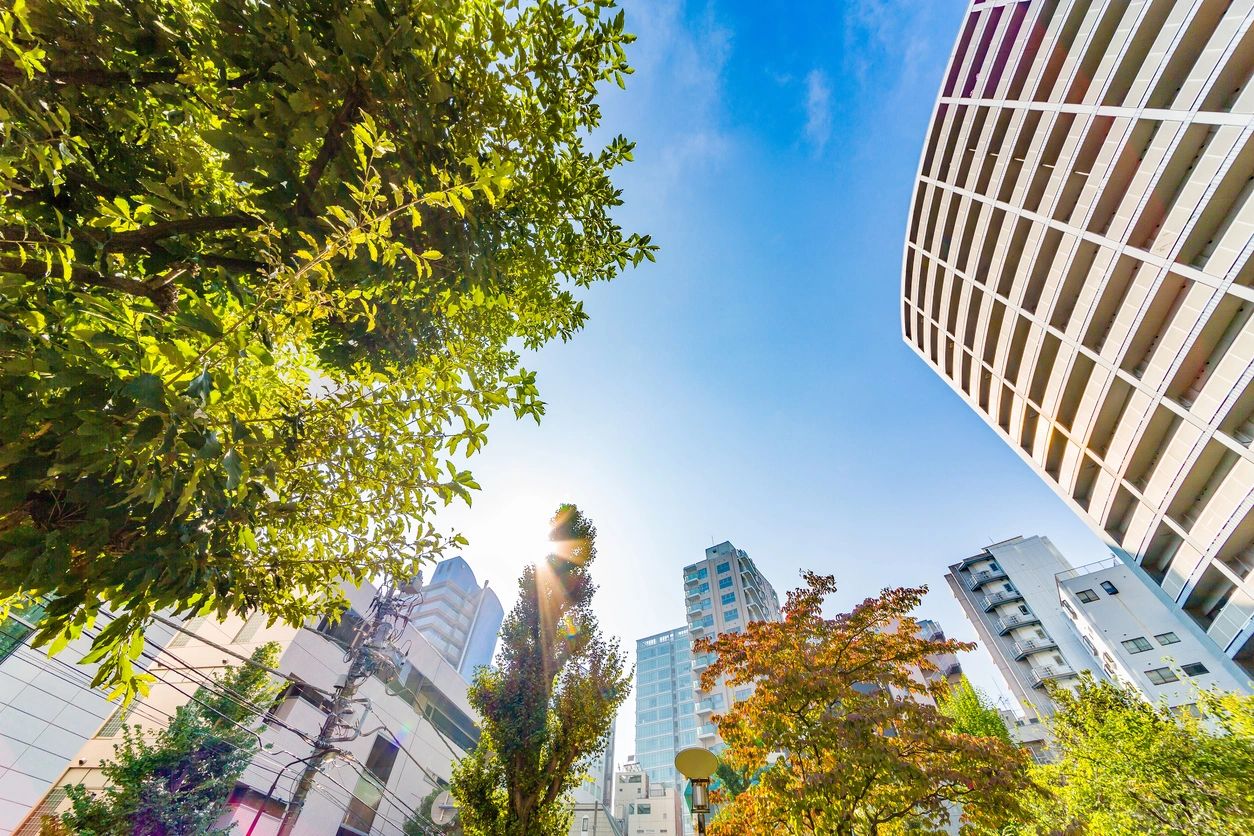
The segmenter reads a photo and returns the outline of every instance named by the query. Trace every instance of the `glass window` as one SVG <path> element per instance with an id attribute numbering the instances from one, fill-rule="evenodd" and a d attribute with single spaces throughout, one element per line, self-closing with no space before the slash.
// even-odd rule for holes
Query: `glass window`
<path id="1" fill-rule="evenodd" d="M 1162 668 L 1147 670 L 1146 675 L 1152 683 L 1160 685 L 1178 681 L 1176 674 L 1169 668 Z"/>
<path id="2" fill-rule="evenodd" d="M 734 609 L 723 611 L 723 617 L 724 621 L 733 621 L 738 620 L 739 616 L 738 610 Z"/>
<path id="3" fill-rule="evenodd" d="M 1154 635 L 1159 644 L 1164 646 L 1180 642 L 1179 637 L 1173 632 L 1164 632 L 1166 633 Z"/>
<path id="4" fill-rule="evenodd" d="M 736 598 L 734 592 L 730 593 L 726 593 L 721 596 L 721 603 L 725 605 L 735 603 Z"/>
<path id="5" fill-rule="evenodd" d="M 710 587 L 708 582 L 704 582 L 697 587 L 698 594 L 706 593 L 710 591 Z"/>
<path id="6" fill-rule="evenodd" d="M 1141 653 L 1152 649 L 1152 645 L 1145 637 L 1135 637 L 1135 638 L 1122 641 L 1123 647 L 1131 653 Z"/>
<path id="7" fill-rule="evenodd" d="M 720 589 L 727 589 L 733 587 L 733 583 L 732 578 L 728 577 L 720 580 L 718 585 Z"/>
<path id="8" fill-rule="evenodd" d="M 640 814 L 651 814 L 651 804 L 647 803 L 638 803 L 634 806 L 636 807 L 636 812 Z"/>
<path id="9" fill-rule="evenodd" d="M 1086 589 L 1084 590 L 1080 590 L 1075 594 L 1078 600 L 1083 603 L 1089 603 L 1098 600 L 1098 595 L 1091 589 Z"/>
<path id="10" fill-rule="evenodd" d="M 9 617 L 0 624 L 0 662 L 18 649 L 30 634 L 34 632 L 34 628 L 42 619 L 45 611 L 44 600 L 14 608 Z"/>
<path id="11" fill-rule="evenodd" d="M 725 574 L 729 572 L 730 568 L 730 562 L 723 562 L 717 566 L 717 570 L 716 570 L 718 574 Z"/>
<path id="12" fill-rule="evenodd" d="M 1114 595 L 1118 594 L 1118 588 L 1114 584 L 1109 581 L 1102 581 L 1100 584 L 1101 588 L 1109 595 Z"/>
<path id="13" fill-rule="evenodd" d="M 1189 676 L 1196 676 L 1206 674 L 1210 671 L 1201 663 L 1190 663 L 1182 666 L 1182 669 L 1185 674 Z"/>
<path id="14" fill-rule="evenodd" d="M 712 608 L 712 599 L 706 598 L 701 600 L 700 605 L 701 610 L 707 610 Z"/>

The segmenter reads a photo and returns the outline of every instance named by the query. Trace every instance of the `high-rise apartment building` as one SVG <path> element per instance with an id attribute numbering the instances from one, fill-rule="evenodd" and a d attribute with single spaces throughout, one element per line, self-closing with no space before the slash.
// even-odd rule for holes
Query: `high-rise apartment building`
<path id="1" fill-rule="evenodd" d="M 1085 650 L 1078 635 L 1072 631 L 1059 604 L 1055 575 L 1073 568 L 1046 537 L 1017 537 L 989 546 L 949 567 L 946 580 L 978 635 L 980 645 L 989 652 L 1017 702 L 1028 717 L 1052 715 L 1054 705 L 1044 689 L 1046 681 L 1065 685 L 1085 670 L 1101 678 L 1101 670 Z"/>
<path id="2" fill-rule="evenodd" d="M 781 613 L 778 597 L 773 587 L 745 552 L 725 541 L 706 549 L 704 559 L 683 568 L 683 575 L 689 634 L 692 639 L 712 638 L 727 632 L 739 632 L 748 621 L 779 621 Z M 709 691 L 694 690 L 697 714 L 697 743 L 715 750 L 722 746 L 711 716 L 724 712 L 733 702 L 746 698 L 752 691 L 752 686 L 742 686 L 734 691 L 721 681 Z M 709 654 L 693 654 L 693 672 L 694 686 L 711 660 Z"/>
<path id="3" fill-rule="evenodd" d="M 416 611 L 413 623 L 454 667 L 469 681 L 475 670 L 491 663 L 504 613 L 499 599 L 486 582 L 480 587 L 473 571 L 462 557 L 458 556 L 438 562 L 429 582 L 422 585 L 421 594 L 422 600 Z"/>
<path id="4" fill-rule="evenodd" d="M 1254 14 L 1248 0 L 1144 0 L 972 0 L 946 72 L 921 156 L 904 251 L 902 325 L 904 339 L 1124 560 L 1138 566 L 1228 654 L 1254 673 L 1254 319 L 1254 84 Z"/>
<path id="5" fill-rule="evenodd" d="M 683 788 L 683 778 L 674 767 L 674 757 L 679 750 L 696 744 L 696 716 L 693 688 L 691 641 L 687 627 L 681 627 L 637 640 L 635 701 L 636 717 L 636 763 L 653 785 Z"/>

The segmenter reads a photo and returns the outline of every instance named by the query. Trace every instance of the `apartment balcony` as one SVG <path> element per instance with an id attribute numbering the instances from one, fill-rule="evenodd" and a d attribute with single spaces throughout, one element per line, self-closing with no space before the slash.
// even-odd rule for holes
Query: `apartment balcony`
<path id="1" fill-rule="evenodd" d="M 999 635 L 1005 635 L 1015 628 L 1032 624 L 1039 623 L 1039 618 L 1033 614 L 1030 613 L 1025 615 L 1021 614 L 1014 614 L 992 619 L 994 623 L 998 628 Z"/>
<path id="2" fill-rule="evenodd" d="M 700 616 L 705 610 L 699 605 L 695 606 L 690 606 L 687 611 L 688 616 Z"/>
<path id="3" fill-rule="evenodd" d="M 699 727 L 697 735 L 700 740 L 713 740 L 717 738 L 717 730 L 713 724 L 704 724 Z"/>
<path id="4" fill-rule="evenodd" d="M 702 593 L 699 591 L 698 586 L 694 583 L 691 587 L 686 590 L 686 599 L 699 599 Z"/>
<path id="5" fill-rule="evenodd" d="M 699 702 L 696 708 L 697 715 L 706 719 L 713 713 L 715 709 L 712 700 L 705 699 Z"/>
<path id="6" fill-rule="evenodd" d="M 999 591 L 985 596 L 983 604 L 985 612 L 990 612 L 998 605 L 1012 601 L 1024 599 L 1022 593 L 1017 590 L 1011 590 L 1009 591 Z"/>
<path id="7" fill-rule="evenodd" d="M 1048 681 L 1077 676 L 1076 671 L 1068 665 L 1050 665 L 1032 668 L 1029 673 L 1029 679 L 1033 687 L 1040 688 Z"/>
<path id="8" fill-rule="evenodd" d="M 1016 661 L 1021 660 L 1030 654 L 1056 648 L 1057 644 L 1054 640 L 1048 638 L 1044 639 L 1033 639 L 1017 641 L 1013 643 Z"/>
<path id="9" fill-rule="evenodd" d="M 1004 570 L 999 569 L 988 570 L 972 573 L 965 583 L 971 591 L 977 591 L 985 584 L 993 581 L 1006 579 L 1007 576 Z"/>

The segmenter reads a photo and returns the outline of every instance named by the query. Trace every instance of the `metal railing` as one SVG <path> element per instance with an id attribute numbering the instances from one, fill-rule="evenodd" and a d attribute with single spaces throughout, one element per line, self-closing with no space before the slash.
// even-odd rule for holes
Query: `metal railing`
<path id="1" fill-rule="evenodd" d="M 970 590 L 974 591 L 985 583 L 1006 577 L 1005 571 L 999 568 L 992 570 L 988 570 L 972 573 L 967 580 L 967 585 Z"/>
<path id="2" fill-rule="evenodd" d="M 1068 665 L 1046 665 L 1048 666 L 1035 667 L 1030 670 L 1029 677 L 1033 687 L 1040 687 L 1048 680 L 1068 677 L 1077 675 L 1075 670 Z"/>
<path id="3" fill-rule="evenodd" d="M 1046 639 L 1032 639 L 1013 642 L 1017 656 L 1020 658 L 1029 654 L 1045 650 L 1056 648 L 1058 644 L 1053 640 L 1048 638 Z"/>

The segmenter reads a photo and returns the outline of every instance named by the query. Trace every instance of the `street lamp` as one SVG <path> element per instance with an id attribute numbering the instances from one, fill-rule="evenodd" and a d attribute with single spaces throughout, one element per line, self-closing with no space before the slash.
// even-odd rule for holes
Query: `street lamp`
<path id="1" fill-rule="evenodd" d="M 708 791 L 710 779 L 717 767 L 717 759 L 713 753 L 703 747 L 691 747 L 682 750 L 676 754 L 674 763 L 677 770 L 691 781 L 692 812 L 697 816 L 698 836 L 705 836 L 705 816 L 709 811 L 709 798 Z"/>

